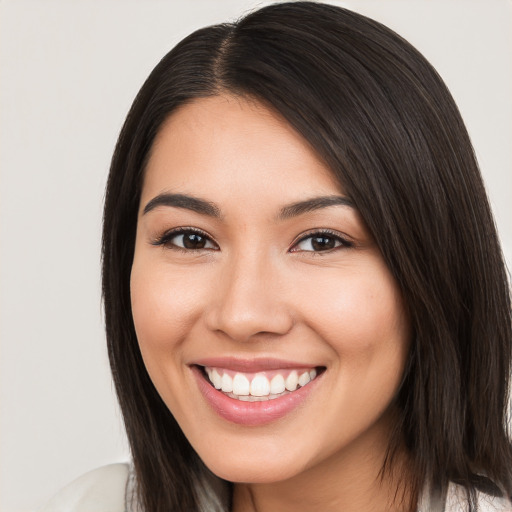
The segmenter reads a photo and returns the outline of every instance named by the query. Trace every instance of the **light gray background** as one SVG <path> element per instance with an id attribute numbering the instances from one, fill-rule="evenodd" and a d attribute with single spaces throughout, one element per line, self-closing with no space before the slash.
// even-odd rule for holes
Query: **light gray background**
<path id="1" fill-rule="evenodd" d="M 130 458 L 112 387 L 105 350 L 100 293 L 100 237 L 103 190 L 114 142 L 134 95 L 155 64 L 179 40 L 197 27 L 237 18 L 249 9 L 267 3 L 246 0 L 130 1 L 0 1 L 0 172 L 0 408 L 0 511 L 23 512 L 35 509 L 67 482 L 95 466 Z M 490 194 L 508 261 L 512 262 L 512 98 L 512 2 L 505 0 L 357 0 L 337 3 L 369 15 L 395 29 L 417 46 L 438 69 L 453 93 L 468 125 Z"/>

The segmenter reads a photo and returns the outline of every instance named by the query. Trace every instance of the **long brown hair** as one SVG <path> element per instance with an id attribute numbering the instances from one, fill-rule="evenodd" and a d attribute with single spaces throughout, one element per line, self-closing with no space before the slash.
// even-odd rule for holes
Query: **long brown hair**
<path id="1" fill-rule="evenodd" d="M 141 357 L 132 320 L 129 285 L 143 172 L 152 143 L 163 121 L 182 103 L 221 92 L 253 97 L 280 113 L 325 161 L 366 222 L 402 292 L 412 324 L 413 338 L 406 373 L 397 397 L 399 414 L 383 472 L 392 467 L 397 447 L 405 444 L 411 458 L 414 491 L 428 481 L 442 490 L 453 479 L 467 488 L 470 501 L 485 474 L 510 496 L 512 492 L 512 452 L 506 429 L 507 395 L 511 356 L 511 309 L 509 287 L 493 219 L 469 137 L 451 95 L 434 69 L 411 45 L 383 25 L 345 9 L 319 3 L 293 2 L 265 7 L 234 23 L 200 29 L 179 43 L 154 69 L 133 103 L 117 143 L 108 180 L 104 214 L 103 249 L 103 285 L 109 358 L 132 452 L 142 504 L 148 512 L 201 510 L 201 486 L 208 487 L 208 472 L 151 383 Z M 220 502 L 209 510 L 222 510 Z"/>

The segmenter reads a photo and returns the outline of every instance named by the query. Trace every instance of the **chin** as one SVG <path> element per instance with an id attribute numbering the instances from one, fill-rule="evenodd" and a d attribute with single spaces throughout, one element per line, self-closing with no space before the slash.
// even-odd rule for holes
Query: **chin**
<path id="1" fill-rule="evenodd" d="M 286 458 L 280 454 L 276 454 L 273 450 L 268 450 L 266 455 L 261 456 L 262 450 L 259 451 L 260 455 L 256 456 L 245 451 L 237 451 L 231 450 L 231 456 L 212 454 L 199 454 L 206 466 L 218 477 L 234 483 L 255 483 L 264 484 L 273 483 L 289 479 L 295 476 L 303 470 L 304 465 L 303 461 L 298 461 L 294 457 Z"/>
<path id="2" fill-rule="evenodd" d="M 267 484 L 274 483 L 292 478 L 298 473 L 297 469 L 291 471 L 291 468 L 281 467 L 281 465 L 275 465 L 249 464 L 241 462 L 239 466 L 223 464 L 206 465 L 218 477 L 230 482 L 237 483 Z"/>

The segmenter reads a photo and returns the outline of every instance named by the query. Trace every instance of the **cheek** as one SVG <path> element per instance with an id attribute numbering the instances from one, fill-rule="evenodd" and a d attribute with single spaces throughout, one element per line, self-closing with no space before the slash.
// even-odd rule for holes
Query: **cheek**
<path id="1" fill-rule="evenodd" d="M 315 301 L 308 317 L 309 326 L 330 346 L 332 356 L 331 361 L 332 379 L 330 383 L 333 394 L 336 398 L 336 407 L 331 400 L 324 405 L 329 412 L 329 428 L 332 436 L 345 442 L 350 438 L 359 434 L 371 425 L 377 423 L 391 404 L 400 386 L 408 355 L 410 343 L 410 330 L 399 290 L 387 272 L 376 272 L 369 271 L 361 275 L 346 275 L 334 284 L 332 279 L 323 282 L 321 298 Z M 338 432 L 339 425 L 344 425 L 345 429 Z"/>
<path id="2" fill-rule="evenodd" d="M 324 278 L 316 280 L 315 290 L 304 280 L 301 296 L 308 305 L 303 311 L 308 311 L 307 322 L 313 331 L 317 332 L 332 350 L 334 363 L 343 377 L 360 379 L 364 382 L 389 382 L 390 386 L 400 382 L 409 348 L 410 332 L 409 324 L 398 287 L 383 265 L 372 265 L 357 272 L 337 272 L 336 278 L 325 273 Z M 314 295 L 315 301 L 309 300 Z"/>
<path id="3" fill-rule="evenodd" d="M 135 258 L 132 268 L 130 285 L 132 312 L 135 329 L 143 357 L 148 369 L 155 362 L 165 363 L 164 357 L 176 357 L 179 348 L 183 340 L 189 332 L 198 314 L 200 299 L 197 288 L 189 279 L 186 286 L 183 282 L 183 275 L 165 268 L 158 262 L 154 263 L 149 258 Z"/>
<path id="4" fill-rule="evenodd" d="M 186 404 L 181 403 L 180 393 L 176 391 L 181 389 L 185 380 L 183 357 L 183 349 L 186 340 L 193 328 L 200 310 L 200 298 L 197 292 L 199 283 L 194 283 L 194 272 L 187 273 L 174 271 L 162 261 L 156 261 L 148 254 L 136 255 L 132 268 L 130 281 L 132 314 L 139 347 L 147 371 L 158 392 L 178 421 L 180 414 Z"/>
<path id="5" fill-rule="evenodd" d="M 375 279 L 369 274 L 363 278 L 356 276 L 346 276 L 336 279 L 325 279 L 321 287 L 322 292 L 314 294 L 315 300 L 310 303 L 311 318 L 318 318 L 317 327 L 321 329 L 327 339 L 349 340 L 361 349 L 368 348 L 374 344 L 378 344 L 383 338 L 399 336 L 406 327 L 406 320 L 400 295 L 394 284 L 389 279 Z M 303 294 L 305 299 L 312 296 L 312 290 Z"/>

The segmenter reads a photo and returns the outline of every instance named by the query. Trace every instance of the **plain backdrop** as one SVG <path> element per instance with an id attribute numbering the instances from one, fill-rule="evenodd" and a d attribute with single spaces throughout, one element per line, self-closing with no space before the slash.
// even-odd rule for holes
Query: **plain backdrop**
<path id="1" fill-rule="evenodd" d="M 136 1 L 0 0 L 0 327 L 0 511 L 5 512 L 26 512 L 37 508 L 66 483 L 86 471 L 100 465 L 130 459 L 111 381 L 105 349 L 100 291 L 100 235 L 103 192 L 113 147 L 125 116 L 140 85 L 160 58 L 181 38 L 201 26 L 234 19 L 250 9 L 269 3 L 240 0 Z M 357 0 L 337 3 L 379 20 L 406 37 L 434 64 L 452 91 L 469 128 L 488 189 L 509 264 L 512 260 L 512 57 L 512 2 L 505 0 Z"/>

